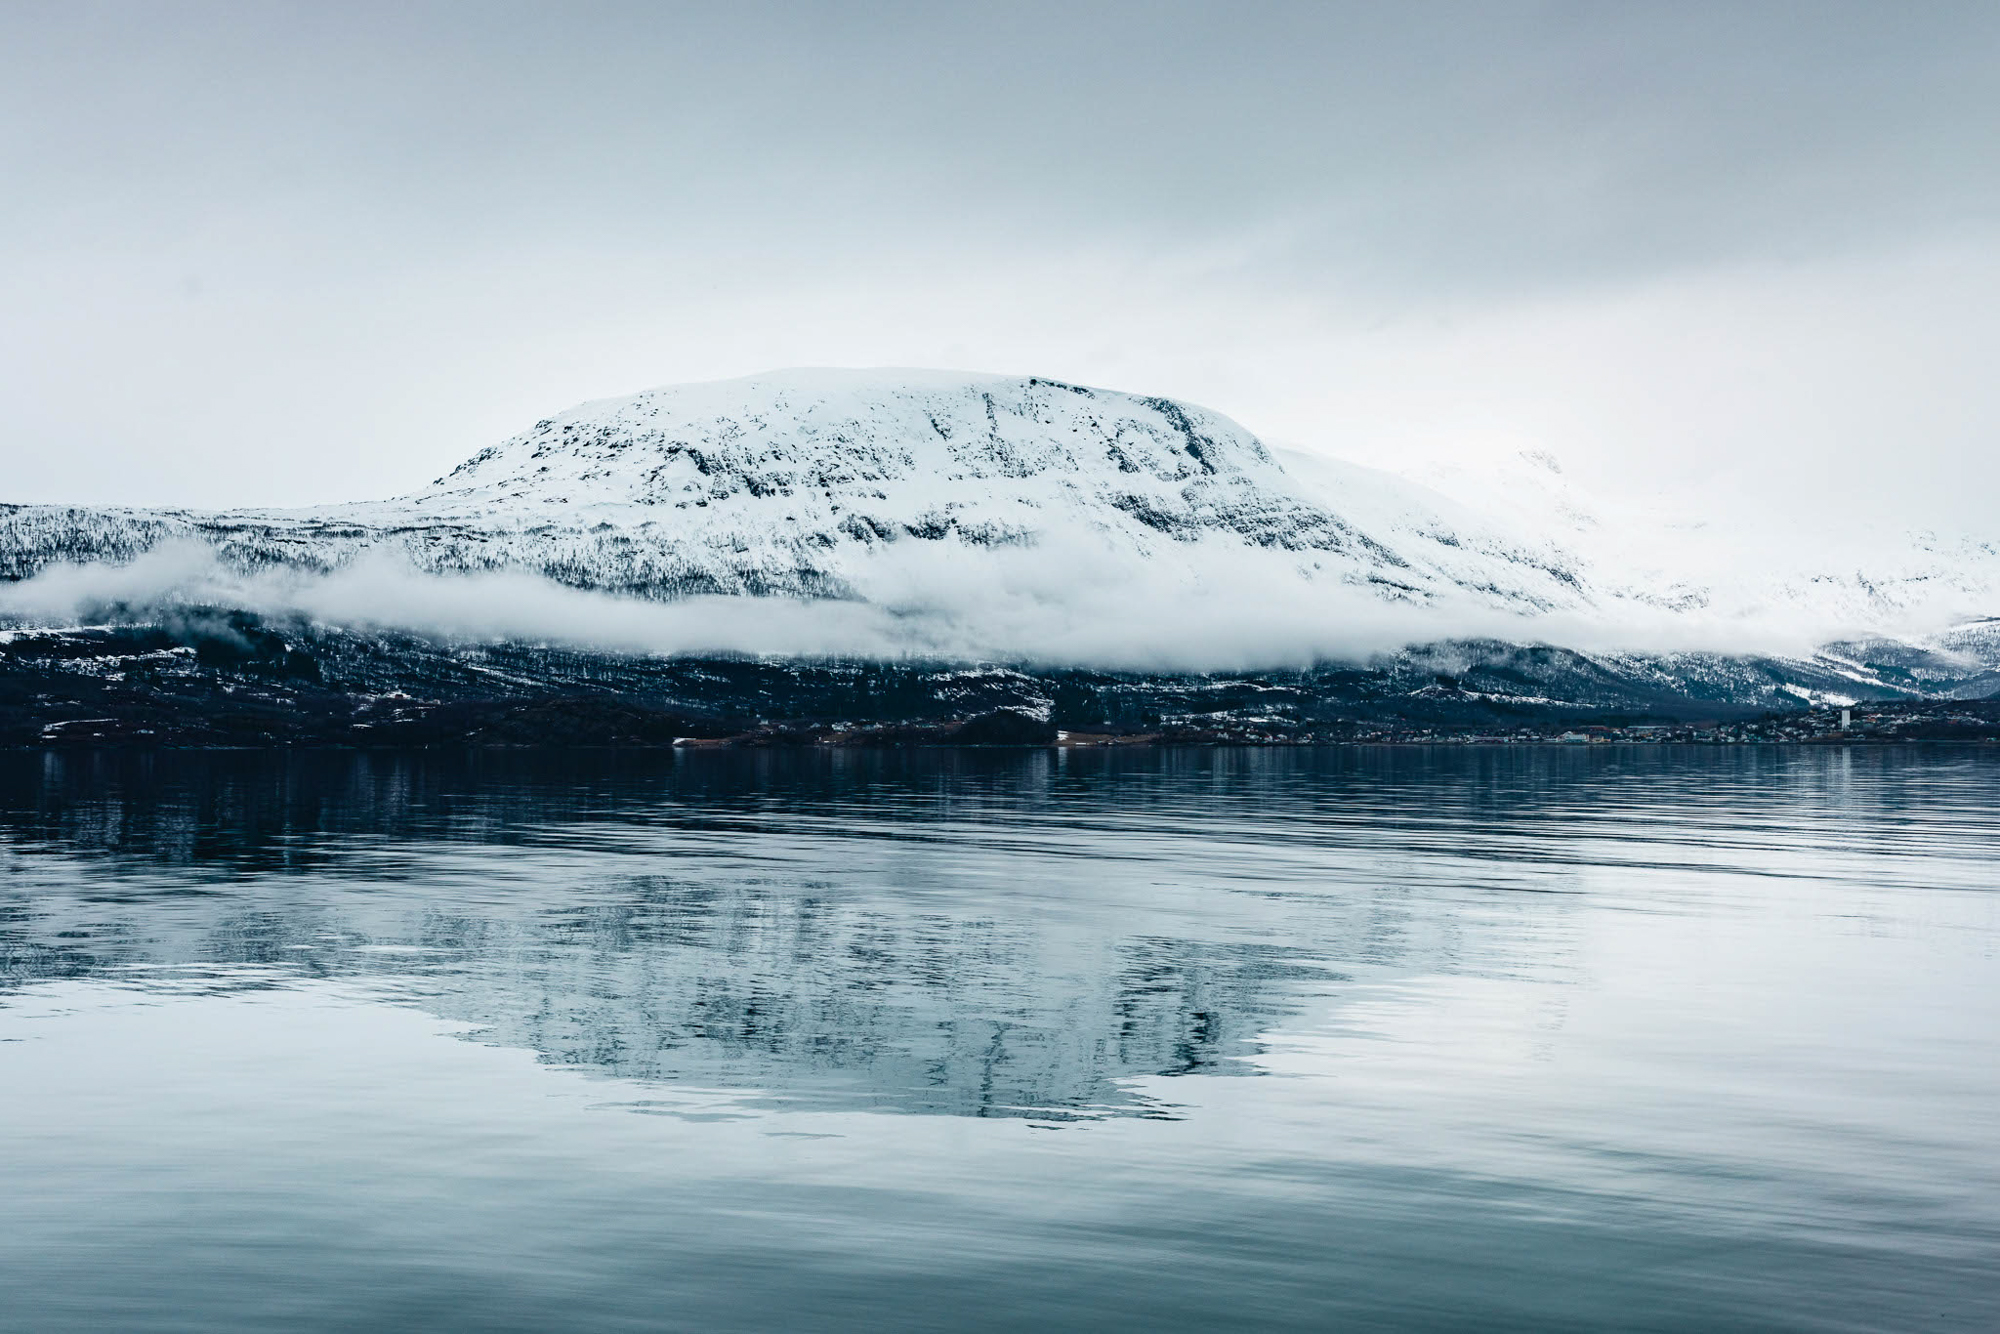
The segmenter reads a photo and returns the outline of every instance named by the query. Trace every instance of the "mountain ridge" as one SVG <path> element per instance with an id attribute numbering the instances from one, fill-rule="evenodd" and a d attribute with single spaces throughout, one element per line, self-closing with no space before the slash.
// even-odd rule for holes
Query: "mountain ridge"
<path id="1" fill-rule="evenodd" d="M 478 454 L 432 485 L 391 500 L 289 510 L 189 511 L 17 505 L 0 514 L 0 575 L 18 581 L 62 560 L 127 560 L 173 536 L 203 541 L 236 567 L 337 568 L 365 549 L 388 548 L 429 574 L 523 568 L 572 586 L 664 598 L 706 594 L 867 597 L 854 575 L 866 556 L 896 542 L 944 541 L 987 550 L 1076 538 L 1124 559 L 1160 560 L 1205 537 L 1300 558 L 1297 568 L 1419 604 L 1451 590 L 1515 610 L 1572 605 L 1576 572 L 1492 535 L 1408 531 L 1380 538 L 1298 486 L 1262 442 L 1226 417 L 1192 405 L 1036 377 L 815 371 L 668 388 L 578 406 Z M 1481 556 L 1476 570 L 1462 558 L 1468 544 Z"/>
<path id="2" fill-rule="evenodd" d="M 1196 405 L 1039 377 L 932 371 L 794 370 L 596 400 L 549 417 L 400 498 L 307 508 L 219 511 L 0 505 L 0 578 L 26 590 L 43 573 L 123 565 L 181 543 L 235 574 L 312 579 L 382 561 L 424 575 L 522 574 L 568 588 L 668 604 L 726 598 L 745 608 L 837 604 L 875 609 L 879 626 L 910 631 L 898 651 L 1031 660 L 1039 652 L 1082 663 L 1116 639 L 1121 616 L 1169 638 L 1159 619 L 1183 617 L 1187 637 L 1239 635 L 1256 618 L 1305 628 L 1243 651 L 1291 660 L 1450 639 L 1538 641 L 1595 634 L 1616 652 L 1719 647 L 1699 642 L 1797 619 L 1936 659 L 1964 657 L 1894 626 L 1943 590 L 1969 614 L 1991 613 L 2000 555 L 1991 545 L 1936 549 L 1883 572 L 1730 568 L 1676 572 L 1657 549 L 1629 556 L 1643 525 L 1597 516 L 1549 458 L 1530 458 L 1498 480 L 1437 478 L 1442 488 L 1325 456 L 1274 449 L 1227 417 Z M 1097 626 L 1095 638 L 1036 633 L 1036 618 Z M 161 590 L 159 596 L 227 597 L 223 592 Z M 1988 664 L 1964 656 L 1967 680 Z"/>

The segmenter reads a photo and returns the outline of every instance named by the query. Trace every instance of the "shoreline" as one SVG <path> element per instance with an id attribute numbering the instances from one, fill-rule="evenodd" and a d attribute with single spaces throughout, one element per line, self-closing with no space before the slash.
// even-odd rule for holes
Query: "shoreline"
<path id="1" fill-rule="evenodd" d="M 880 744 L 829 742 L 779 743 L 724 740 L 688 744 L 633 742 L 503 742 L 473 740 L 370 744 L 328 742 L 216 743 L 86 739 L 0 746 L 0 755 L 205 753 L 254 754 L 297 753 L 350 754 L 442 753 L 480 751 L 501 753 L 612 752 L 639 754 L 723 753 L 850 753 L 873 754 L 919 751 L 967 751 L 985 753 L 1073 752 L 1092 753 L 1180 750 L 1529 750 L 1567 753 L 1638 749 L 1824 748 L 1845 747 L 1872 749 L 2000 746 L 2000 736 L 1972 737 L 1838 737 L 1795 739 L 1734 738 L 1710 740 L 1617 740 L 1576 744 L 1553 739 L 1512 740 L 1486 737 L 1352 740 L 1285 738 L 1265 740 L 1206 740 L 1160 737 L 1125 739 L 1110 742 L 970 743 L 945 740 Z"/>

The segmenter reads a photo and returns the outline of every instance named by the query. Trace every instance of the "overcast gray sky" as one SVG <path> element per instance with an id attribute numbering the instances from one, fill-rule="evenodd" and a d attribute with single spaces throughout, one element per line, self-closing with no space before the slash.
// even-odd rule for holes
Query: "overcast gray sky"
<path id="1" fill-rule="evenodd" d="M 391 494 L 437 476 L 477 449 L 579 400 L 790 365 L 914 365 L 1038 373 L 1201 401 L 1270 436 L 1364 458 L 1546 447 L 1590 483 L 1783 496 L 1782 505 L 1872 507 L 1991 531 L 2000 457 L 2000 3 L 1906 2 L 1007 4 L 28 4 L 7 0 L 0 26 L 0 500 L 207 504 L 305 503 Z"/>

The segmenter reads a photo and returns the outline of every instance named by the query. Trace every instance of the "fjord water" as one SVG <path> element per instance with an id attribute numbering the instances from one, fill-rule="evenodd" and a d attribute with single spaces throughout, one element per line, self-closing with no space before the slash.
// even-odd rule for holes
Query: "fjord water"
<path id="1" fill-rule="evenodd" d="M 2000 1328 L 2000 751 L 1637 747 L 1244 751 L 0 755 L 0 1328 L 35 1330 L 1114 1328 L 1844 1330 Z"/>

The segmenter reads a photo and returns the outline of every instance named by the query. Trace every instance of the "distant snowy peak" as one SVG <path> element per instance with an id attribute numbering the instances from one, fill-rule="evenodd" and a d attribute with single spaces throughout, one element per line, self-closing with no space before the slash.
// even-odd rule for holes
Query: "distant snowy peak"
<path id="1" fill-rule="evenodd" d="M 1734 522 L 1718 514 L 1678 511 L 1664 500 L 1593 495 L 1545 451 L 1530 449 L 1483 460 L 1413 461 L 1406 468 L 1408 478 L 1478 514 L 1480 521 L 1521 541 L 1549 543 L 1588 575 L 1600 605 L 1632 605 L 1750 624 L 1783 620 L 1825 627 L 1894 627 L 1897 633 L 1913 634 L 1969 616 L 1984 616 L 2000 603 L 2000 544 L 1972 537 L 1766 510 L 1749 510 L 1738 500 Z"/>

